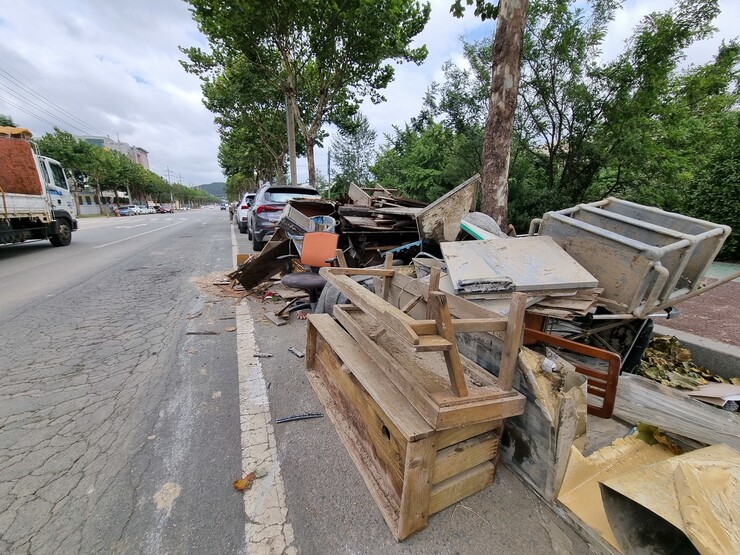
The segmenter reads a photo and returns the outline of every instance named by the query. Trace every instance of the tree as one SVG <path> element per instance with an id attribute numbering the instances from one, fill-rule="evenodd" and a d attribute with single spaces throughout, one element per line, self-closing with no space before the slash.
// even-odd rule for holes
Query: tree
<path id="1" fill-rule="evenodd" d="M 301 0 L 275 0 L 267 9 L 264 3 L 251 0 L 228 2 L 221 0 L 188 0 L 199 28 L 208 39 L 212 51 L 242 56 L 252 73 L 262 78 L 253 85 L 261 88 L 265 83 L 284 95 L 305 142 L 310 184 L 315 186 L 316 176 L 314 150 L 323 124 L 329 121 L 340 124 L 356 111 L 362 98 L 368 95 L 375 103 L 384 100 L 380 93 L 394 77 L 394 69 L 386 61 L 410 61 L 421 63 L 426 56 L 426 47 L 410 48 L 410 43 L 426 24 L 430 11 L 429 4 L 421 5 L 414 0 L 382 0 L 374 3 L 361 0 L 345 0 L 341 4 L 328 0 L 308 2 Z M 190 59 L 203 55 L 200 49 L 184 49 Z"/>
<path id="2" fill-rule="evenodd" d="M 492 76 L 487 118 L 485 126 L 483 149 L 483 163 L 481 175 L 482 195 L 481 210 L 496 219 L 500 226 L 505 227 L 508 222 L 508 174 L 512 132 L 519 86 L 520 70 L 520 59 L 529 0 L 500 0 L 497 9 L 487 7 L 483 0 L 477 0 L 475 13 L 485 19 L 496 14 L 497 21 L 492 54 Z M 461 7 L 460 0 L 453 3 L 452 12 L 459 16 Z"/>
<path id="3" fill-rule="evenodd" d="M 338 170 L 332 184 L 331 196 L 339 197 L 346 194 L 349 184 L 353 182 L 361 186 L 367 186 L 372 180 L 372 175 L 369 168 L 373 162 L 377 135 L 375 131 L 371 128 L 365 115 L 359 114 L 352 118 L 349 125 L 339 131 L 338 136 L 333 139 L 331 153 L 334 164 Z"/>
<path id="4" fill-rule="evenodd" d="M 16 127 L 16 125 L 14 121 L 10 115 L 8 115 L 0 114 L 0 126 L 15 127 Z"/>

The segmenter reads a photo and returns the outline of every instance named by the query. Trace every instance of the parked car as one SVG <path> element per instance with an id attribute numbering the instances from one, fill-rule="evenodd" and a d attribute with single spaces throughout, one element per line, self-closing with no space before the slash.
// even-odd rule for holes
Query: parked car
<path id="1" fill-rule="evenodd" d="M 159 208 L 159 213 L 170 213 L 170 214 L 174 213 L 173 205 L 171 204 L 162 204 Z"/>
<path id="2" fill-rule="evenodd" d="M 132 216 L 136 215 L 136 214 L 130 205 L 125 205 L 127 206 L 121 206 L 118 208 L 118 212 L 120 216 Z"/>
<path id="3" fill-rule="evenodd" d="M 320 196 L 318 190 L 308 187 L 283 187 L 266 185 L 257 191 L 252 207 L 248 211 L 248 228 L 254 251 L 261 251 L 267 240 L 274 232 L 281 213 L 289 200 L 303 197 L 316 198 Z"/>
<path id="4" fill-rule="evenodd" d="M 248 219 L 249 221 L 248 213 L 254 201 L 255 193 L 246 193 L 236 205 L 235 211 L 237 220 L 237 225 L 240 233 L 248 233 Z"/>

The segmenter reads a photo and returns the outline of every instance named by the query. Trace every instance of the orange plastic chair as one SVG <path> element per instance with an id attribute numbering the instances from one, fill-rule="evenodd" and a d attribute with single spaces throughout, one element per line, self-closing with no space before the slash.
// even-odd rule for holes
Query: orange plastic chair
<path id="1" fill-rule="evenodd" d="M 306 290 L 309 294 L 309 302 L 292 307 L 289 312 L 306 308 L 315 309 L 319 294 L 326 284 L 325 278 L 317 273 L 319 267 L 331 266 L 331 262 L 336 256 L 336 251 L 339 236 L 335 233 L 323 232 L 310 232 L 304 234 L 300 260 L 303 265 L 311 267 L 311 271 L 305 272 L 289 273 L 282 278 L 281 283 L 288 287 Z"/>

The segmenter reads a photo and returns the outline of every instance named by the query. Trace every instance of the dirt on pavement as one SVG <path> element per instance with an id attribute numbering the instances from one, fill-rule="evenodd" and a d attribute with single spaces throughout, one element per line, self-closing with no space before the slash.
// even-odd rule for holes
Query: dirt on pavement
<path id="1" fill-rule="evenodd" d="M 732 281 L 682 303 L 677 306 L 680 311 L 680 315 L 677 319 L 663 320 L 656 321 L 657 324 L 736 346 L 740 346 L 740 283 Z M 706 280 L 710 283 L 715 280 Z"/>

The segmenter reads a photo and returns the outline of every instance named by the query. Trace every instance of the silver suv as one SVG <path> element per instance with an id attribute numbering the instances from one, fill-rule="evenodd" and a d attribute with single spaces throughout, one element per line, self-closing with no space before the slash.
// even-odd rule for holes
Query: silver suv
<path id="1" fill-rule="evenodd" d="M 253 250 L 261 251 L 267 240 L 274 232 L 282 211 L 289 200 L 303 197 L 320 198 L 318 190 L 308 187 L 272 186 L 267 185 L 259 189 L 252 205 L 248 212 L 248 232 L 253 244 Z"/>

